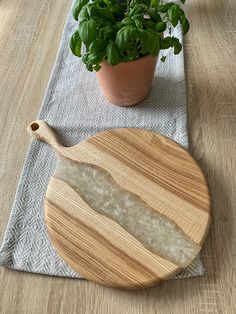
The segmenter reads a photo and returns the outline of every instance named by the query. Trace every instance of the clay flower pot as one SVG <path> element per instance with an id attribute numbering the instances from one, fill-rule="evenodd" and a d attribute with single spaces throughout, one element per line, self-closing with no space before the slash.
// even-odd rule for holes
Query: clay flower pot
<path id="1" fill-rule="evenodd" d="M 115 66 L 111 66 L 107 61 L 103 61 L 101 65 L 101 69 L 97 72 L 96 72 L 102 92 L 108 101 L 116 105 L 123 106 L 131 106 L 136 104 L 140 102 L 146 98 L 150 89 L 152 81 L 154 74 L 157 58 L 149 55 L 133 61 L 127 62 L 122 62 Z"/>

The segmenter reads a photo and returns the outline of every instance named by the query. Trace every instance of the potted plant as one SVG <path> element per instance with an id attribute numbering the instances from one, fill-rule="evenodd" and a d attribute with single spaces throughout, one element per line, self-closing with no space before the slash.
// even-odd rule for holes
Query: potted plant
<path id="1" fill-rule="evenodd" d="M 76 56 L 81 57 L 86 66 L 89 71 L 96 70 L 100 85 L 105 96 L 110 102 L 117 105 L 126 106 L 135 105 L 144 99 L 147 95 L 150 88 L 154 73 L 157 57 L 160 51 L 173 47 L 174 54 L 179 54 L 182 48 L 179 39 L 171 35 L 171 28 L 177 26 L 179 21 L 182 25 L 183 34 L 186 34 L 189 28 L 189 23 L 182 8 L 179 4 L 173 2 L 165 3 L 159 0 L 132 0 L 124 3 L 118 0 L 77 0 L 74 5 L 73 10 L 73 16 L 78 22 L 78 28 L 73 34 L 70 39 L 70 47 L 72 51 Z M 169 29 L 168 36 L 164 36 L 162 32 Z M 161 59 L 164 63 L 166 57 L 162 55 Z M 85 49 L 80 48 L 84 43 Z M 183 4 L 185 0 L 180 0 Z"/>

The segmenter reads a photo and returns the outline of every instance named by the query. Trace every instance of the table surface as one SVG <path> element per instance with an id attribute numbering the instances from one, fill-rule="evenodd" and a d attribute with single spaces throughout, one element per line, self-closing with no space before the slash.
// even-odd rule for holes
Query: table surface
<path id="1" fill-rule="evenodd" d="M 134 291 L 123 291 L 104 287 L 82 280 L 48 277 L 0 268 L 0 313 L 57 313 L 105 314 L 174 313 L 236 313 L 236 304 L 233 300 L 236 294 L 236 212 L 235 208 L 236 192 L 236 80 L 236 0 L 200 0 L 187 0 L 186 8 L 191 24 L 191 30 L 185 39 L 185 54 L 188 98 L 189 132 L 192 153 L 201 166 L 208 180 L 212 198 L 213 220 L 209 236 L 202 251 L 205 266 L 207 270 L 205 277 L 191 279 L 170 281 L 150 289 Z M 70 0 L 0 0 L 0 145 L 1 149 L 0 160 L 0 198 L 1 202 L 0 237 L 1 242 L 9 215 L 18 181 L 30 140 L 26 132 L 26 127 L 37 115 L 57 52 L 64 23 L 70 7 Z"/>

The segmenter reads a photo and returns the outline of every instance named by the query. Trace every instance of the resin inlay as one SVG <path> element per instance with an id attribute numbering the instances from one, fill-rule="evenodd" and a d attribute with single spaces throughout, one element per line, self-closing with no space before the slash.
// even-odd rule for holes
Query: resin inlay
<path id="1" fill-rule="evenodd" d="M 150 251 L 170 261 L 174 262 L 177 266 L 185 267 L 194 259 L 200 250 L 200 246 L 194 242 L 171 220 L 157 211 L 153 209 L 138 196 L 120 187 L 111 175 L 105 170 L 97 166 L 85 163 L 76 163 L 60 157 L 55 171 L 54 176 L 70 185 L 89 206 L 95 211 L 110 218 L 120 224 L 124 229 L 135 237 Z"/>

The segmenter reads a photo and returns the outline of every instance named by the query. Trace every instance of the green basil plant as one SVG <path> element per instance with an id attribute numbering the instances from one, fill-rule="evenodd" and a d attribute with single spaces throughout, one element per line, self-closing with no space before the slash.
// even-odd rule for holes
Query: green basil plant
<path id="1" fill-rule="evenodd" d="M 173 47 L 175 54 L 179 54 L 182 48 L 182 46 L 178 38 L 171 36 L 171 28 L 176 27 L 179 22 L 182 24 L 183 35 L 187 33 L 189 29 L 189 23 L 181 6 L 175 2 L 164 3 L 160 0 L 134 0 L 123 2 L 116 0 L 76 0 L 73 9 L 74 20 L 78 21 L 78 27 L 70 38 L 69 46 L 74 55 L 81 57 L 86 66 L 89 71 L 99 71 L 102 60 L 106 60 L 113 66 L 121 62 L 128 62 L 149 54 L 156 57 L 160 51 Z M 81 51 L 82 42 L 85 46 L 83 56 Z M 167 29 L 168 36 L 164 36 L 163 32 Z M 161 59 L 164 63 L 166 57 L 163 55 Z M 183 4 L 185 0 L 180 0 Z"/>

